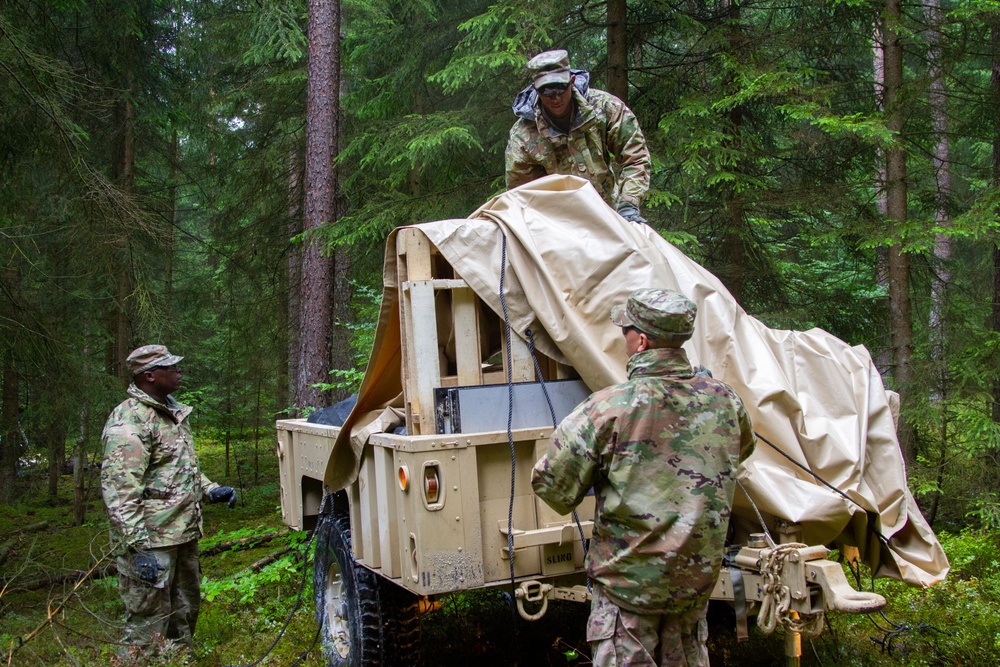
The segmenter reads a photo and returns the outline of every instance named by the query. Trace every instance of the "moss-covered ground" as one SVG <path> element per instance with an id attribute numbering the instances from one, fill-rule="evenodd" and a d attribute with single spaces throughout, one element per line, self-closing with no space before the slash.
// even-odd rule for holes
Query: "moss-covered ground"
<path id="1" fill-rule="evenodd" d="M 7 584 L 0 595 L 0 665 L 107 665 L 111 667 L 183 664 L 187 657 L 164 651 L 155 659 L 122 656 L 120 644 L 122 608 L 114 576 L 75 582 L 71 580 L 40 589 L 24 590 L 26 582 L 94 567 L 107 553 L 107 525 L 93 472 L 86 524 L 73 527 L 68 476 L 64 477 L 57 501 L 47 499 L 45 477 L 25 478 L 30 491 L 16 504 L 0 507 L 0 544 L 10 543 L 12 550 L 0 572 Z M 949 579 L 925 592 L 880 579 L 876 588 L 890 600 L 884 616 L 856 617 L 834 614 L 820 638 L 803 641 L 802 665 L 1000 665 L 1000 541 L 995 534 L 969 531 L 941 537 L 954 567 Z M 193 664 L 201 666 L 247 665 L 258 659 L 274 641 L 293 608 L 302 575 L 301 553 L 307 534 L 290 533 L 260 546 L 226 551 L 202 557 L 204 586 Z M 576 603 L 553 603 L 548 614 L 538 623 L 514 622 L 503 590 L 490 590 L 442 597 L 440 608 L 422 617 L 423 666 L 590 665 L 584 631 L 587 608 Z M 241 488 L 240 502 L 234 511 L 222 506 L 207 506 L 202 549 L 249 535 L 285 531 L 280 516 L 276 458 L 269 452 L 259 454 L 260 470 L 244 467 L 225 476 L 223 446 L 203 440 L 198 449 L 208 477 Z M 713 665 L 784 665 L 782 631 L 766 637 L 751 623 L 750 641 L 736 643 L 731 610 L 719 605 L 710 614 L 710 645 Z M 273 667 L 291 665 L 310 645 L 316 632 L 309 572 L 301 605 L 276 648 L 259 664 Z M 256 574 L 243 573 L 247 565 L 289 546 L 295 548 Z M 298 663 L 313 667 L 325 664 L 317 648 Z M 17 532 L 41 521 L 48 524 L 42 531 Z"/>

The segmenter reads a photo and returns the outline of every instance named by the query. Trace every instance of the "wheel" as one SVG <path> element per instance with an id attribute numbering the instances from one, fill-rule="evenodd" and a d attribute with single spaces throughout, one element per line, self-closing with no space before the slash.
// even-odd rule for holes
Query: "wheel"
<path id="1" fill-rule="evenodd" d="M 325 660 L 330 667 L 404 667 L 419 664 L 419 621 L 418 598 L 408 591 L 355 562 L 351 552 L 351 535 L 348 509 L 345 502 L 335 502 L 333 511 L 322 520 L 317 529 L 314 563 L 314 589 L 317 622 L 321 625 L 321 638 Z"/>

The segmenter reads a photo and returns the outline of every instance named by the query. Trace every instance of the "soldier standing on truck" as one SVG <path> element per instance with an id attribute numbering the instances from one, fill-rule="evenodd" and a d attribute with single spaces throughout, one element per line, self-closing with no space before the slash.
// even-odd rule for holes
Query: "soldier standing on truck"
<path id="1" fill-rule="evenodd" d="M 589 88 L 589 72 L 571 69 L 566 50 L 554 50 L 538 54 L 526 64 L 533 82 L 516 96 L 512 109 L 518 118 L 511 130 L 505 156 L 506 184 L 509 189 L 550 174 L 575 175 L 589 180 L 608 204 L 629 220 L 644 222 L 639 210 L 649 187 L 651 165 L 650 158 L 638 120 L 622 100 L 607 92 Z"/>
<path id="2" fill-rule="evenodd" d="M 146 647 L 160 639 L 175 640 L 191 648 L 200 605 L 200 574 L 198 539 L 202 533 L 202 502 L 225 502 L 234 509 L 238 495 L 232 487 L 216 485 L 201 473 L 187 417 L 193 409 L 176 401 L 171 394 L 181 387 L 182 375 L 178 365 L 184 357 L 172 355 L 164 345 L 147 345 L 134 350 L 125 361 L 134 382 L 127 389 L 128 398 L 110 413 L 102 434 L 105 450 L 102 472 L 102 490 L 110 521 L 111 544 L 118 554 L 119 591 L 125 606 L 125 643 Z"/>
<path id="3" fill-rule="evenodd" d="M 587 558 L 588 573 L 593 583 L 592 607 L 587 629 L 594 667 L 678 666 L 697 667 L 708 665 L 706 612 L 709 598 L 720 571 L 739 463 L 753 451 L 754 437 L 749 416 L 733 388 L 704 374 L 695 375 L 681 344 L 692 336 L 697 306 L 685 296 L 673 290 L 640 289 L 611 311 L 612 322 L 622 328 L 628 355 L 627 382 L 596 392 L 563 420 L 553 433 L 548 451 L 535 465 L 531 483 L 536 494 L 559 513 L 567 514 L 579 504 L 592 486 L 597 500 L 593 534 Z"/>

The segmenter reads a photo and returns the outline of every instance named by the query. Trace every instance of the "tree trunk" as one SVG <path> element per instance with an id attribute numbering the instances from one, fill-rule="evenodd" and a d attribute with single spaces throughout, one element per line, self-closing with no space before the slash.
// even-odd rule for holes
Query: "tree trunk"
<path id="1" fill-rule="evenodd" d="M 607 91 L 619 98 L 627 105 L 628 101 L 627 39 L 627 0 L 607 0 L 606 34 L 607 64 Z"/>
<path id="2" fill-rule="evenodd" d="M 994 18 L 991 27 L 992 70 L 991 77 L 991 94 L 993 125 L 993 142 L 992 179 L 994 188 L 1000 188 L 1000 19 Z M 991 323 L 993 332 L 1000 333 L 1000 239 L 994 245 L 992 253 L 994 277 L 993 284 Z M 992 389 L 993 398 L 992 407 L 992 420 L 1000 424 L 1000 365 L 994 364 L 995 372 Z"/>
<path id="3" fill-rule="evenodd" d="M 73 509 L 74 525 L 82 526 L 86 519 L 86 505 L 85 466 L 87 462 L 87 445 L 90 437 L 89 414 L 89 403 L 85 401 L 80 413 L 80 421 L 79 436 L 74 446 L 73 459 Z"/>
<path id="4" fill-rule="evenodd" d="M 746 205 L 744 197 L 737 187 L 726 186 L 726 191 L 724 216 L 726 227 L 722 238 L 725 270 L 724 283 L 738 303 L 744 303 L 746 280 L 746 243 L 748 238 Z M 724 0 L 727 42 L 729 55 L 740 62 L 745 57 L 746 41 L 741 23 L 741 11 L 739 0 Z M 727 114 L 730 138 L 726 140 L 727 148 L 735 155 L 742 156 L 743 149 L 742 144 L 746 108 L 741 104 L 735 104 Z M 728 74 L 726 84 L 729 94 L 735 93 L 739 84 Z M 742 169 L 743 157 L 737 157 L 737 164 L 730 168 L 737 172 Z"/>
<path id="5" fill-rule="evenodd" d="M 13 353 L 9 352 L 3 357 L 2 368 L 2 402 L 0 402 L 0 501 L 7 502 L 15 496 L 17 465 L 20 447 L 19 421 L 19 377 Z"/>
<path id="6" fill-rule="evenodd" d="M 48 465 L 48 494 L 51 501 L 58 498 L 58 485 L 66 460 L 66 428 L 63 414 L 61 409 L 55 409 L 46 430 Z"/>
<path id="7" fill-rule="evenodd" d="M 875 20 L 873 34 L 873 69 L 876 107 L 880 110 L 885 109 L 885 48 L 881 20 Z M 882 219 L 887 219 L 886 178 L 885 155 L 883 148 L 878 148 L 877 153 L 875 181 L 876 193 L 876 208 Z M 875 278 L 876 284 L 888 291 L 888 248 L 880 246 L 875 249 Z M 880 344 L 873 352 L 875 366 L 884 377 L 891 373 L 891 345 Z"/>
<path id="8" fill-rule="evenodd" d="M 112 340 L 113 348 L 110 369 L 124 384 L 131 380 L 125 364 L 125 359 L 131 350 L 134 333 L 131 299 L 135 284 L 130 241 L 127 230 L 132 222 L 125 219 L 121 224 L 122 234 L 119 250 L 121 254 L 113 272 L 115 284 L 115 300 L 112 321 Z M 116 104 L 116 119 L 120 125 L 120 131 L 117 158 L 114 169 L 117 182 L 125 197 L 130 197 L 134 194 L 135 178 L 135 133 L 134 80 L 131 70 L 127 70 L 124 76 L 125 85 L 124 98 Z M 134 37 L 129 37 L 126 51 L 131 59 L 138 51 Z"/>
<path id="9" fill-rule="evenodd" d="M 179 221 L 179 205 L 177 199 L 177 195 L 179 148 L 179 137 L 176 128 L 172 133 L 172 138 L 169 153 L 169 160 L 170 176 L 168 188 L 169 207 L 167 213 L 170 217 L 170 223 L 166 225 L 164 231 L 164 250 L 165 256 L 164 279 L 164 296 L 165 310 L 168 318 L 172 316 L 173 286 L 173 273 L 175 256 L 176 234 L 175 229 Z"/>
<path id="10" fill-rule="evenodd" d="M 307 130 L 305 169 L 304 230 L 308 234 L 303 247 L 298 356 L 298 377 L 296 383 L 296 393 L 302 406 L 322 407 L 329 404 L 330 394 L 310 385 L 329 382 L 334 304 L 334 261 L 325 251 L 323 239 L 315 233 L 321 226 L 337 220 L 337 176 L 333 164 L 338 152 L 339 78 L 339 35 L 340 27 L 339 0 L 308 0 L 309 55 L 308 60 Z"/>
<path id="11" fill-rule="evenodd" d="M 900 19 L 900 0 L 886 0 L 883 33 L 885 41 L 885 107 L 888 115 L 887 127 L 893 134 L 895 142 L 886 152 L 886 181 L 887 221 L 895 237 L 900 233 L 907 219 L 906 155 L 903 135 L 904 109 L 898 98 L 902 84 L 903 68 L 901 43 L 897 29 Z M 900 243 L 895 242 L 889 249 L 888 264 L 890 319 L 892 346 L 892 372 L 895 388 L 900 394 L 902 407 L 907 407 L 912 376 L 913 339 L 911 307 L 909 291 L 909 258 Z M 899 428 L 900 445 L 906 465 L 912 465 L 916 460 L 914 437 L 904 414 L 900 417 Z"/>
<path id="12" fill-rule="evenodd" d="M 936 227 L 943 230 L 951 226 L 950 209 L 951 190 L 947 106 L 945 78 L 942 68 L 942 35 L 939 29 L 942 19 L 940 0 L 928 0 L 925 8 L 930 29 L 927 33 L 928 45 L 928 58 L 931 78 L 929 98 L 933 132 L 935 136 L 935 146 L 932 158 L 935 181 L 935 195 L 934 202 Z M 940 230 L 936 237 L 934 249 L 935 266 L 931 286 L 931 307 L 929 319 L 932 355 L 942 366 L 941 383 L 945 382 L 946 367 L 943 348 L 945 340 L 945 313 L 947 286 L 950 281 L 949 264 L 951 257 L 950 237 Z M 942 396 L 945 387 L 941 387 Z"/>
<path id="13" fill-rule="evenodd" d="M 287 320 L 285 329 L 288 333 L 288 362 L 285 375 L 280 381 L 278 407 L 287 407 L 291 410 L 289 417 L 297 416 L 296 408 L 300 403 L 297 391 L 299 330 L 300 321 L 301 255 L 301 244 L 290 240 L 299 236 L 302 231 L 302 199 L 300 153 L 296 141 L 289 150 L 288 217 L 288 230 L 290 242 L 288 248 L 286 280 L 287 288 L 281 292 L 287 296 L 283 311 Z"/>
<path id="14" fill-rule="evenodd" d="M 950 237 L 944 232 L 939 230 L 935 240 L 933 272 L 931 278 L 931 298 L 929 318 L 929 331 L 931 355 L 936 367 L 935 386 L 931 392 L 931 402 L 939 406 L 939 417 L 937 451 L 937 489 L 933 495 L 928 520 L 933 527 L 941 497 L 941 486 L 947 462 L 949 414 L 948 410 L 949 380 L 948 360 L 946 354 L 946 312 L 948 285 L 950 281 L 949 265 L 951 257 Z M 950 210 L 950 170 L 947 104 L 945 78 L 942 68 L 942 35 L 939 28 L 942 22 L 940 0 L 927 0 L 926 15 L 930 28 L 927 33 L 928 45 L 928 60 L 931 80 L 929 94 L 932 127 L 935 137 L 935 146 L 932 159 L 935 181 L 935 225 L 940 230 L 951 227 Z"/>

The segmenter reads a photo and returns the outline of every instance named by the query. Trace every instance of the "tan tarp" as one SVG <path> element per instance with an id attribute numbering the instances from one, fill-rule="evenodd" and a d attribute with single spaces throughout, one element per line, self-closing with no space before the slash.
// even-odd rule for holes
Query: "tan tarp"
<path id="1" fill-rule="evenodd" d="M 701 364 L 736 389 L 748 407 L 756 431 L 788 456 L 759 441 L 755 453 L 741 466 L 741 482 L 773 530 L 775 518 L 800 524 L 807 544 L 838 542 L 858 545 L 865 561 L 881 576 L 895 577 L 920 587 L 943 579 L 948 570 L 947 558 L 909 493 L 896 435 L 891 400 L 866 349 L 850 346 L 818 328 L 804 332 L 770 329 L 743 311 L 718 279 L 646 226 L 625 221 L 609 208 L 585 179 L 553 175 L 495 197 L 468 218 L 418 225 L 460 275 L 495 312 L 500 313 L 499 285 L 504 235 L 506 239 L 505 299 L 513 332 L 532 328 L 537 348 L 552 358 L 573 365 L 592 391 L 623 380 L 626 358 L 621 330 L 609 322 L 609 310 L 635 289 L 650 286 L 678 289 L 699 304 L 694 338 L 685 345 L 695 366 Z M 400 335 L 395 272 L 394 234 L 387 243 L 382 310 L 374 348 L 358 402 L 327 469 L 327 482 L 333 489 L 349 485 L 357 474 L 358 454 L 378 412 L 400 400 Z M 738 490 L 735 513 L 759 525 L 745 494 Z M 789 458 L 840 490 L 849 500 L 827 487 Z"/>

